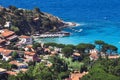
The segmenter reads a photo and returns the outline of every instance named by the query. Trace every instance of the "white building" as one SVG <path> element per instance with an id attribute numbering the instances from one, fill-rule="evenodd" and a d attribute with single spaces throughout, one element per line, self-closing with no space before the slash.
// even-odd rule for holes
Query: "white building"
<path id="1" fill-rule="evenodd" d="M 6 28 L 10 28 L 11 26 L 11 22 L 9 21 L 7 21 L 4 26 Z"/>
<path id="2" fill-rule="evenodd" d="M 20 40 L 19 44 L 23 44 L 30 45 L 33 43 L 33 38 L 30 36 L 21 35 L 19 38 L 21 41 Z"/>

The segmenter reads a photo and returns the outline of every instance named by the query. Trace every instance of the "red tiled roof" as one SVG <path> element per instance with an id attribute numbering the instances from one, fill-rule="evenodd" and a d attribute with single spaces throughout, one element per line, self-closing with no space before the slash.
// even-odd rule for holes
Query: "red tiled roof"
<path id="1" fill-rule="evenodd" d="M 98 54 L 96 53 L 91 53 L 90 56 L 91 57 L 95 59 L 98 59 Z"/>
<path id="2" fill-rule="evenodd" d="M 28 69 L 20 69 L 20 71 L 25 72 L 27 72 Z"/>
<path id="3" fill-rule="evenodd" d="M 80 53 L 73 53 L 74 56 L 80 56 Z"/>
<path id="4" fill-rule="evenodd" d="M 18 37 L 22 38 L 30 38 L 30 36 L 22 35 Z"/>
<path id="5" fill-rule="evenodd" d="M 109 59 L 115 59 L 120 57 L 120 56 L 116 55 L 117 56 L 108 56 Z"/>
<path id="6" fill-rule="evenodd" d="M 9 40 L 15 39 L 19 36 L 15 35 L 13 35 L 7 38 Z"/>
<path id="7" fill-rule="evenodd" d="M 35 54 L 35 52 L 31 52 L 25 51 L 25 53 L 24 51 L 25 55 L 34 56 Z"/>
<path id="8" fill-rule="evenodd" d="M 8 37 L 16 33 L 7 29 L 2 30 L 5 31 L 0 34 L 4 37 Z"/>
<path id="9" fill-rule="evenodd" d="M 13 50 L 3 49 L 5 48 L 0 48 L 0 53 L 1 53 L 6 56 L 10 54 L 12 51 Z"/>
<path id="10" fill-rule="evenodd" d="M 25 46 L 28 48 L 32 48 L 34 46 L 30 45 Z"/>
<path id="11" fill-rule="evenodd" d="M 84 75 L 88 74 L 88 72 L 84 72 L 82 73 L 72 73 L 71 75 L 71 79 L 74 80 L 80 80 L 80 77 L 81 79 Z"/>
<path id="12" fill-rule="evenodd" d="M 6 41 L 4 39 L 0 39 L 0 43 L 2 43 Z"/>
<path id="13" fill-rule="evenodd" d="M 13 64 L 18 66 L 25 65 L 22 63 L 18 62 L 14 60 L 14 61 L 9 62 L 9 64 Z"/>
<path id="14" fill-rule="evenodd" d="M 10 71 L 6 71 L 7 74 L 11 75 L 15 75 L 16 77 L 17 73 L 16 72 Z"/>
<path id="15" fill-rule="evenodd" d="M 54 55 L 58 53 L 55 51 L 51 51 L 51 55 Z"/>
<path id="16" fill-rule="evenodd" d="M 50 49 L 49 48 L 45 48 L 44 50 L 46 53 L 46 51 L 50 52 Z"/>

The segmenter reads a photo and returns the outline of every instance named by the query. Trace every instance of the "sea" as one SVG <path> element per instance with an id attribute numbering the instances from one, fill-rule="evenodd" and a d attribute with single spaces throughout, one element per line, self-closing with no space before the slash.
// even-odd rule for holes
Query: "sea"
<path id="1" fill-rule="evenodd" d="M 13 5 L 18 7 L 19 8 L 32 9 L 36 7 L 39 7 L 41 11 L 49 13 L 53 15 L 57 16 L 63 20 L 69 22 L 74 22 L 81 25 L 65 28 L 62 30 L 65 31 L 69 32 L 72 34 L 68 37 L 51 38 L 39 39 L 41 38 L 36 39 L 36 41 L 51 42 L 53 42 L 65 44 L 72 44 L 76 45 L 80 43 L 94 43 L 95 40 L 101 40 L 106 41 L 104 42 L 117 46 L 119 49 L 120 47 L 120 0 L 0 0 L 0 5 L 5 6 L 3 7 L 8 7 L 9 5 Z M 119 51 L 120 53 L 120 48 Z"/>

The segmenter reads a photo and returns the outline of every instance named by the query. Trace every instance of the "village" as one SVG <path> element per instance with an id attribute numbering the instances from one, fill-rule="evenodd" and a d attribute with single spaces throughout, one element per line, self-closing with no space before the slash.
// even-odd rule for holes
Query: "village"
<path id="1" fill-rule="evenodd" d="M 40 63 L 41 62 L 45 62 L 46 66 L 50 67 L 51 65 L 52 67 L 52 64 L 48 59 L 49 56 L 54 56 L 59 55 L 60 57 L 64 57 L 64 55 L 62 53 L 62 48 L 54 47 L 55 46 L 50 46 L 50 45 L 46 47 L 44 44 L 45 43 L 39 43 L 38 47 L 34 48 L 36 47 L 33 45 L 35 43 L 33 37 L 31 36 L 22 35 L 18 36 L 14 31 L 9 30 L 10 24 L 10 22 L 6 22 L 5 26 L 4 27 L 6 28 L 1 29 L 0 32 L 0 59 L 5 62 L 6 62 L 11 65 L 13 66 L 10 68 L 5 68 L 7 69 L 1 68 L 0 69 L 0 75 L 5 74 L 17 76 L 18 73 L 21 72 L 25 73 L 28 69 L 29 67 L 29 63 L 34 62 Z M 84 76 L 86 74 L 88 74 L 88 72 L 85 72 L 81 73 L 77 70 L 74 71 L 74 72 L 70 74 L 70 77 L 65 79 L 66 80 L 78 80 Z M 89 55 L 89 59 L 92 61 L 94 61 L 98 59 L 99 57 L 99 53 L 97 49 L 94 48 L 90 50 Z M 74 50 L 76 51 L 73 51 L 72 56 L 74 60 L 76 60 L 80 59 L 81 55 L 78 51 Z M 108 58 L 110 59 L 119 58 L 119 55 L 115 56 L 117 55 L 109 55 Z M 104 57 L 105 57 L 105 54 L 101 52 L 101 56 Z M 3 64 L 1 63 L 0 63 L 1 66 Z M 42 56 L 43 58 L 40 57 Z"/>

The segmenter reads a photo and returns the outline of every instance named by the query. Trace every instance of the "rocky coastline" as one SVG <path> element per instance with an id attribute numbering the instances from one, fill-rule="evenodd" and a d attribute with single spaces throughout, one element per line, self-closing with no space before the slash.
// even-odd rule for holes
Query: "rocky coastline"
<path id="1" fill-rule="evenodd" d="M 16 32 L 16 34 L 21 35 L 23 34 L 26 35 L 41 34 L 47 32 L 57 32 L 61 31 L 61 28 L 63 28 L 71 26 L 76 26 L 76 23 L 70 22 L 65 22 L 59 18 L 50 14 L 43 12 L 38 8 L 34 8 L 33 10 L 29 10 L 18 8 L 14 6 L 10 6 L 7 8 L 0 6 L 0 28 L 5 28 L 6 23 L 9 23 L 9 26 L 7 28 Z"/>

